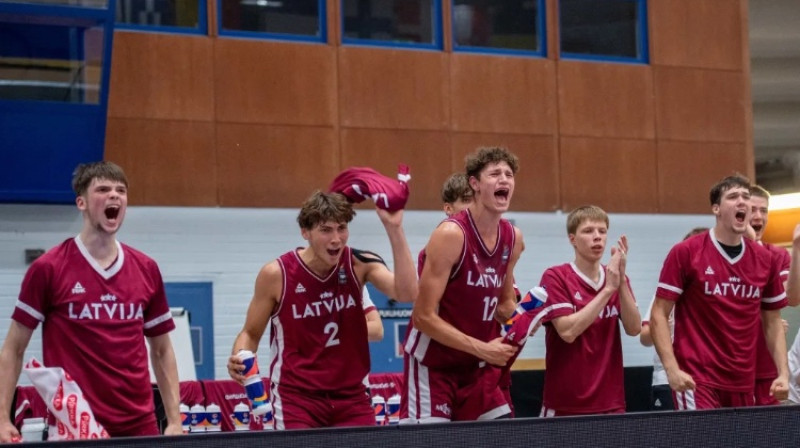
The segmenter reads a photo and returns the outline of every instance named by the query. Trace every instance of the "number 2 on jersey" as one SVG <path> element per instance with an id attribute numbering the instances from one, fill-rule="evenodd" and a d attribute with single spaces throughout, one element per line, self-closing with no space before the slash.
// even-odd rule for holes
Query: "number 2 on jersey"
<path id="1" fill-rule="evenodd" d="M 340 340 L 337 338 L 338 332 L 338 324 L 334 322 L 331 322 L 325 325 L 323 332 L 327 335 L 330 335 L 325 345 L 325 348 L 335 346 L 340 344 Z"/>

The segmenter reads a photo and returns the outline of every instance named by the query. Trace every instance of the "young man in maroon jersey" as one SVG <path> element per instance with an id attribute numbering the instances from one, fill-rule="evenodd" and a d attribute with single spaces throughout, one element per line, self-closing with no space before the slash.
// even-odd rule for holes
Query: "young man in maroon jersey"
<path id="1" fill-rule="evenodd" d="M 780 272 L 780 277 L 784 287 L 786 289 L 790 272 L 792 257 L 786 249 L 761 241 L 768 222 L 769 200 L 770 196 L 769 192 L 759 185 L 752 185 L 750 189 L 751 199 L 751 213 L 750 226 L 754 229 L 755 241 L 771 252 Z M 754 395 L 756 405 L 777 405 L 781 402 L 770 394 L 772 382 L 778 376 L 778 372 L 767 346 L 763 331 L 758 331 L 758 338 L 756 362 L 756 379 Z M 789 306 L 797 306 L 800 302 L 800 294 L 793 294 L 787 289 L 787 298 Z M 797 281 L 792 284 L 798 285 Z"/>
<path id="2" fill-rule="evenodd" d="M 583 206 L 572 211 L 567 218 L 567 233 L 575 254 L 574 262 L 548 268 L 543 275 L 540 285 L 547 293 L 547 302 L 542 321 L 545 325 L 546 367 L 541 417 L 625 412 L 624 382 L 620 322 L 629 336 L 637 336 L 641 328 L 641 318 L 625 273 L 628 244 L 624 234 L 611 252 L 612 256 L 607 267 L 600 262 L 605 252 L 609 221 L 606 212 L 596 206 Z"/>
<path id="3" fill-rule="evenodd" d="M 83 228 L 78 236 L 68 239 L 36 260 L 27 271 L 0 356 L 0 409 L 9 410 L 14 387 L 21 371 L 23 354 L 37 325 L 42 322 L 43 364 L 48 367 L 62 367 L 80 386 L 96 418 L 112 436 L 158 435 L 144 336 L 150 341 L 152 364 L 164 405 L 168 423 L 164 434 L 182 434 L 179 407 L 179 387 L 176 361 L 168 333 L 174 326 L 167 303 L 161 276 L 156 263 L 144 254 L 115 240 L 126 214 L 128 182 L 121 168 L 111 162 L 97 162 L 77 166 L 71 183 L 77 196 L 76 203 L 83 216 Z M 7 442 L 19 434 L 3 411 L 0 415 L 0 441 Z"/>
<path id="4" fill-rule="evenodd" d="M 228 364 L 229 376 L 241 383 L 245 378 L 240 374 L 244 367 L 236 354 L 241 348 L 256 352 L 267 323 L 271 323 L 270 337 L 271 359 L 261 365 L 268 367 L 275 429 L 293 429 L 319 427 L 375 425 L 374 416 L 366 386 L 370 365 L 367 328 L 362 302 L 362 287 L 368 281 L 389 297 L 406 302 L 414 301 L 417 293 L 417 277 L 402 225 L 403 210 L 392 212 L 376 208 L 390 241 L 394 258 L 394 274 L 382 263 L 347 246 L 349 234 L 348 224 L 356 214 L 351 205 L 342 194 L 316 191 L 303 205 L 297 219 L 303 238 L 308 241 L 308 246 L 288 252 L 263 267 L 256 278 L 255 289 L 242 330 L 236 338 Z"/>
<path id="5" fill-rule="evenodd" d="M 511 411 L 497 384 L 487 392 L 485 384 L 486 364 L 504 366 L 517 348 L 502 343 L 502 338 L 497 337 L 498 322 L 509 318 L 516 305 L 513 283 L 513 269 L 524 247 L 521 232 L 501 217 L 508 209 L 514 189 L 514 176 L 518 169 L 518 158 L 503 148 L 483 148 L 467 159 L 465 171 L 475 198 L 467 208 L 443 221 L 434 231 L 425 249 L 425 260 L 420 279 L 420 293 L 412 312 L 413 327 L 405 345 L 409 363 L 404 370 L 404 389 L 401 402 L 401 423 L 422 423 L 457 420 L 494 419 L 506 415 Z"/>
<path id="6" fill-rule="evenodd" d="M 743 237 L 749 225 L 751 212 L 750 182 L 741 176 L 730 176 L 715 184 L 710 191 L 710 204 L 717 223 L 712 229 L 675 245 L 667 256 L 662 269 L 650 320 L 652 337 L 674 395 L 676 408 L 680 410 L 705 409 L 753 405 L 756 374 L 756 348 L 761 319 L 767 346 L 778 371 L 768 392 L 779 401 L 788 395 L 788 372 L 786 344 L 779 311 L 787 302 L 779 271 L 771 253 L 755 242 Z M 668 316 L 675 308 L 674 341 L 670 338 Z"/>

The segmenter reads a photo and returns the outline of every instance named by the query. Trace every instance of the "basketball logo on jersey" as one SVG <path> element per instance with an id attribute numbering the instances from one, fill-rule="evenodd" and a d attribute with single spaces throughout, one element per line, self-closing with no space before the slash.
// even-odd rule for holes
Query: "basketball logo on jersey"
<path id="1" fill-rule="evenodd" d="M 338 274 L 339 284 L 343 285 L 347 284 L 347 276 L 344 267 L 340 267 L 339 273 Z"/>

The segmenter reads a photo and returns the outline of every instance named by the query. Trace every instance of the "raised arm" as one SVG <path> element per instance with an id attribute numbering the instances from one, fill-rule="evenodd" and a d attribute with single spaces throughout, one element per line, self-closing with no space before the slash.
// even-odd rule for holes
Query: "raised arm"
<path id="1" fill-rule="evenodd" d="M 12 320 L 6 337 L 0 350 L 0 443 L 10 443 L 21 435 L 10 420 L 9 411 L 11 409 L 14 392 L 22 367 L 24 353 L 34 331 L 16 321 Z"/>
<path id="2" fill-rule="evenodd" d="M 393 273 L 378 263 L 370 263 L 366 270 L 366 280 L 372 283 L 382 292 L 389 297 L 401 302 L 414 302 L 418 294 L 418 281 L 414 264 L 405 235 L 402 223 L 403 215 L 403 210 L 391 212 L 378 208 L 376 210 L 384 226 L 391 245 L 393 258 Z"/>
<path id="3" fill-rule="evenodd" d="M 277 261 L 273 261 L 264 266 L 260 271 L 256 279 L 253 297 L 249 306 L 243 328 L 236 337 L 228 363 L 228 372 L 231 378 L 243 384 L 244 377 L 241 373 L 244 368 L 237 355 L 239 350 L 244 349 L 256 352 L 270 317 L 279 300 L 282 290 L 282 272 Z"/>
<path id="4" fill-rule="evenodd" d="M 612 248 L 612 253 L 621 252 L 619 265 L 620 281 L 619 291 L 620 305 L 620 316 L 625 332 L 628 336 L 636 336 L 640 334 L 641 330 L 641 316 L 637 305 L 626 276 L 626 272 L 627 256 L 629 252 L 627 237 L 622 235 L 616 246 Z"/>
<path id="5" fill-rule="evenodd" d="M 800 305 L 800 223 L 795 228 L 793 234 L 793 239 L 791 251 L 791 261 L 789 275 L 787 280 L 784 286 L 786 291 L 788 301 L 790 306 L 796 306 Z"/>

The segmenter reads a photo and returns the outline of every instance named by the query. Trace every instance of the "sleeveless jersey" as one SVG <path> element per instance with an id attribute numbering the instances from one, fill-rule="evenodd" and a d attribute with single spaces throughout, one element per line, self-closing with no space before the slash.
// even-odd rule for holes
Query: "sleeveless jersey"
<path id="1" fill-rule="evenodd" d="M 469 208 L 445 220 L 457 224 L 465 235 L 459 262 L 454 266 L 439 305 L 438 313 L 440 317 L 462 332 L 472 337 L 486 342 L 497 336 L 499 325 L 493 315 L 502 294 L 508 265 L 515 243 L 515 233 L 512 225 L 507 220 L 501 219 L 497 228 L 497 241 L 494 248 L 487 248 L 479 234 L 469 210 Z M 457 368 L 467 366 L 476 366 L 482 361 L 471 354 L 442 345 L 413 327 L 409 332 L 405 347 L 406 352 L 417 359 L 423 365 L 434 368 Z"/>
<path id="2" fill-rule="evenodd" d="M 271 318 L 271 344 L 270 377 L 273 383 L 303 390 L 344 393 L 365 390 L 370 366 L 367 329 L 362 300 L 362 286 L 354 274 L 351 248 L 345 247 L 339 262 L 325 277 L 317 276 L 301 259 L 297 250 L 282 255 L 278 260 L 282 273 L 283 284 L 281 299 Z"/>

